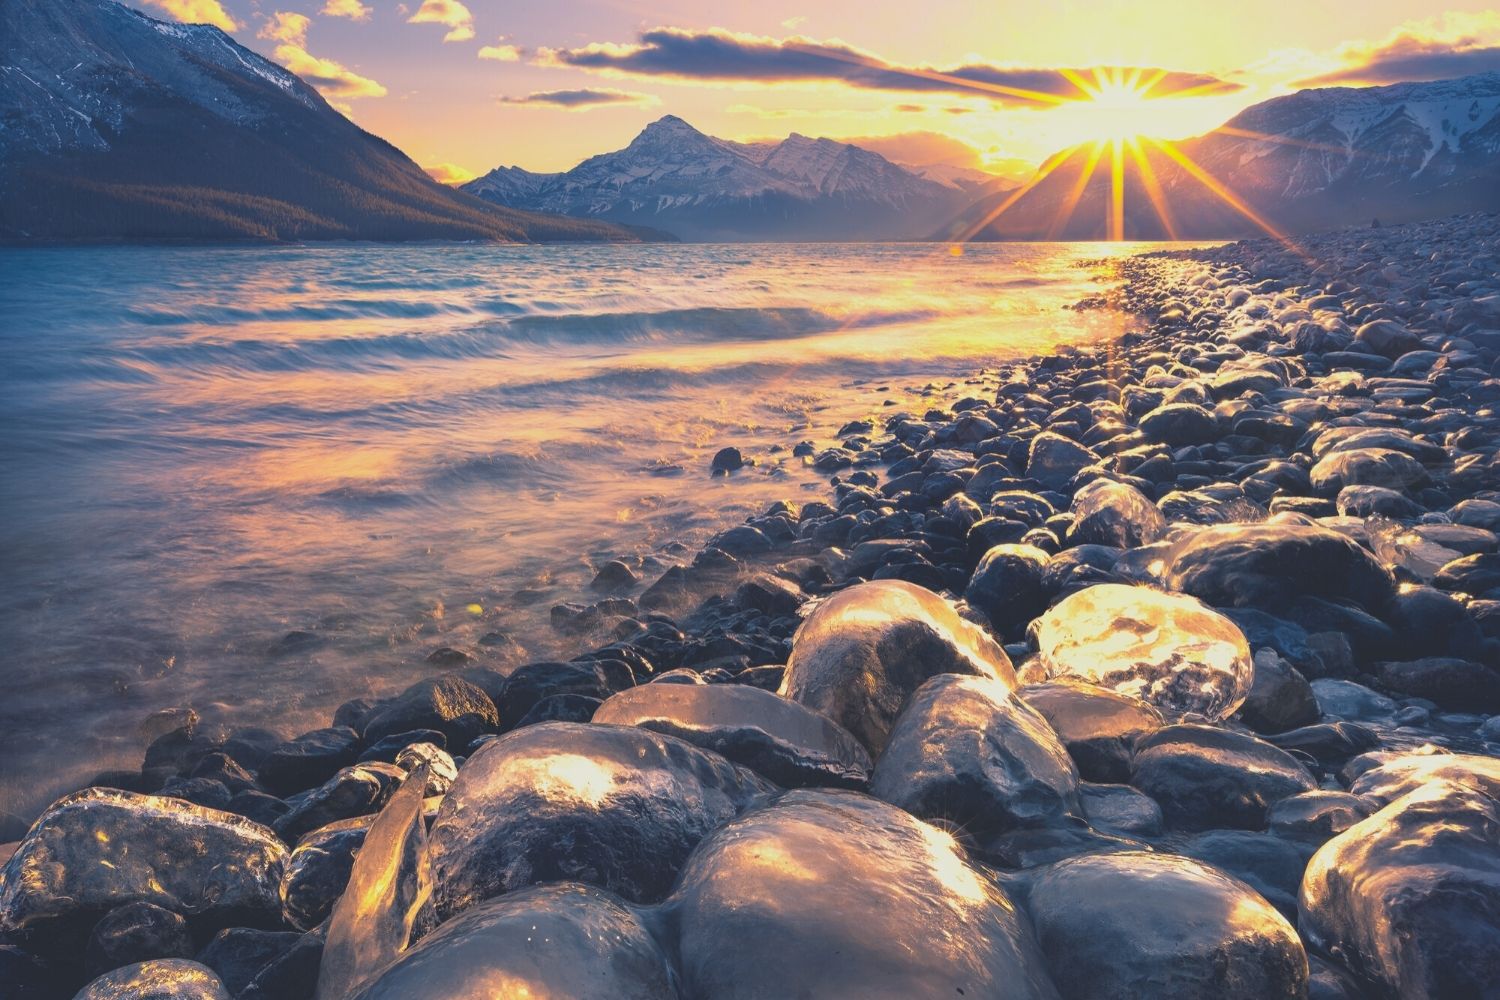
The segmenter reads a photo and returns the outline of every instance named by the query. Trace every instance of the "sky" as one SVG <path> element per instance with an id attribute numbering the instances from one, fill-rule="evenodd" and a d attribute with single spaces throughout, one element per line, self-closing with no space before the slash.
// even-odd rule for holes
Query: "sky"
<path id="1" fill-rule="evenodd" d="M 1277 0 L 1216 3 L 1209 0 L 919 0 L 757 0 L 753 4 L 701 0 L 544 0 L 125 0 L 160 18 L 217 24 L 240 42 L 298 73 L 358 124 L 396 144 L 438 178 L 455 182 L 505 164 L 550 172 L 569 168 L 588 156 L 622 147 L 649 122 L 672 113 L 713 135 L 738 140 L 780 138 L 792 132 L 850 140 L 910 164 L 951 163 L 1021 180 L 1049 155 L 1083 141 L 1129 132 L 1174 140 L 1206 132 L 1253 103 L 1307 86 L 1370 85 L 1500 70 L 1500 11 L 1493 0 Z"/>

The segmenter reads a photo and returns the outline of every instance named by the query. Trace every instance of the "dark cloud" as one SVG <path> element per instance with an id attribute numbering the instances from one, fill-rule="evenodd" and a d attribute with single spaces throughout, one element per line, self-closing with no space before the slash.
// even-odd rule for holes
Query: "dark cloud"
<path id="1" fill-rule="evenodd" d="M 1500 46 L 1456 50 L 1437 44 L 1423 44 L 1419 46 L 1391 47 L 1370 52 L 1367 59 L 1325 74 L 1297 81 L 1293 86 L 1306 87 L 1345 85 L 1377 85 L 1401 82 L 1438 80 L 1500 70 Z"/>
<path id="2" fill-rule="evenodd" d="M 898 65 L 845 45 L 795 38 L 783 40 L 725 32 L 660 28 L 642 33 L 636 45 L 597 44 L 575 49 L 550 49 L 539 52 L 539 62 L 601 72 L 683 79 L 772 83 L 793 82 L 837 82 L 864 89 L 903 92 L 929 92 L 986 97 L 993 101 L 1028 106 L 1040 106 L 1087 96 L 1073 77 L 1093 81 L 1092 69 L 1027 68 L 972 64 L 946 69 Z M 1119 70 L 1127 79 L 1136 72 L 1152 97 L 1198 93 L 1228 93 L 1243 87 L 1208 75 L 1127 66 Z"/>
<path id="3" fill-rule="evenodd" d="M 654 103 L 656 99 L 649 95 L 609 89 L 579 89 L 535 92 L 522 96 L 500 97 L 500 103 L 516 105 L 548 107 L 572 110 L 585 110 L 596 107 L 614 105 L 646 105 Z"/>

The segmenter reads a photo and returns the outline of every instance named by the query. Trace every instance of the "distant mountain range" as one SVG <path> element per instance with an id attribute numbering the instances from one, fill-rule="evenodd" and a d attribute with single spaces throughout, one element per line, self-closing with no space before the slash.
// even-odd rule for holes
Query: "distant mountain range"
<path id="1" fill-rule="evenodd" d="M 649 125 L 624 149 L 595 156 L 566 172 L 549 174 L 502 166 L 464 185 L 463 190 L 498 205 L 660 228 L 688 240 L 894 240 L 927 238 L 937 225 L 985 193 L 1005 188 L 1004 182 L 972 170 L 903 166 L 855 145 L 794 134 L 780 142 L 738 143 L 707 135 L 670 114 Z"/>
<path id="2" fill-rule="evenodd" d="M 1279 232 L 1298 233 L 1380 221 L 1398 223 L 1469 211 L 1500 211 L 1500 72 L 1456 79 L 1370 88 L 1336 88 L 1308 90 L 1256 104 L 1207 135 L 1172 144 L 1188 164 L 1148 142 L 1140 145 L 1173 224 L 1170 231 L 1151 204 L 1150 179 L 1129 152 L 1122 156 L 1124 195 L 1123 235 L 1131 239 L 1240 237 L 1261 233 L 1260 227 L 1206 184 L 1199 173 L 1210 177 Z M 1044 165 L 1042 178 L 986 225 L 980 225 L 1012 196 L 980 198 L 937 235 L 944 237 L 967 234 L 976 239 L 1104 239 L 1110 231 L 1112 153 L 1107 147 L 1089 176 L 1089 148 L 1064 151 Z"/>
<path id="3" fill-rule="evenodd" d="M 108 0 L 0 0 L 0 239 L 487 239 L 511 241 L 636 238 L 634 234 L 605 222 L 554 217 L 501 208 L 438 184 L 395 147 L 355 126 L 298 77 L 239 45 L 214 26 L 165 23 Z"/>

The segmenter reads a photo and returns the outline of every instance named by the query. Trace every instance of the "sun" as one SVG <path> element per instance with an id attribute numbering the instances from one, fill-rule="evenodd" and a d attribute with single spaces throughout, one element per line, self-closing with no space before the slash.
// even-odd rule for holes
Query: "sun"
<path id="1" fill-rule="evenodd" d="M 1158 79 L 1142 79 L 1141 70 L 1126 71 L 1103 68 L 1092 71 L 1091 78 L 1074 74 L 1072 81 L 1084 95 L 1068 107 L 1079 119 L 1081 131 L 1096 140 L 1116 142 L 1157 134 L 1163 130 L 1162 102 L 1149 96 Z"/>

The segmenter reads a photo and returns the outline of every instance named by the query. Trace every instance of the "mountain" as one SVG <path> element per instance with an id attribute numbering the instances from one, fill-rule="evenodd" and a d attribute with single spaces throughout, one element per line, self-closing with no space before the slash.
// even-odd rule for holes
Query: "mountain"
<path id="1" fill-rule="evenodd" d="M 634 239 L 620 227 L 503 209 L 435 183 L 394 146 L 352 124 L 298 77 L 237 44 L 215 26 L 165 23 L 108 0 L 0 0 L 0 236 L 9 239 L 484 239 L 514 241 L 561 239 Z"/>
<path id="2" fill-rule="evenodd" d="M 670 114 L 647 126 L 626 148 L 590 158 L 564 173 L 540 174 L 503 166 L 463 186 L 465 191 L 500 205 L 660 228 L 691 240 L 878 240 L 918 238 L 930 232 L 936 220 L 947 218 L 975 196 L 975 181 L 934 180 L 858 146 L 794 134 L 780 142 L 744 144 L 708 136 Z"/>
<path id="3" fill-rule="evenodd" d="M 1294 233 L 1370 223 L 1374 217 L 1391 224 L 1460 212 L 1500 210 L 1500 72 L 1456 79 L 1370 88 L 1334 88 L 1307 90 L 1254 105 L 1211 133 L 1171 145 L 1278 231 Z M 987 225 L 978 225 L 1010 198 L 991 196 L 976 201 L 938 234 L 945 238 L 976 230 L 976 239 L 1106 239 L 1111 206 L 1112 154 L 1107 146 L 1093 174 L 1085 181 L 1091 152 L 1083 147 L 1061 153 L 1044 165 L 1032 187 Z M 1236 238 L 1261 233 L 1261 228 L 1217 194 L 1188 167 L 1149 142 L 1139 144 L 1180 239 Z M 1151 204 L 1149 180 L 1128 150 L 1122 157 L 1125 238 L 1156 239 L 1170 235 Z"/>

